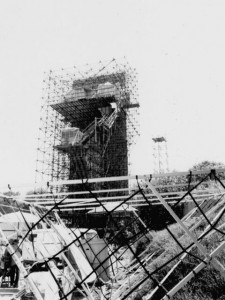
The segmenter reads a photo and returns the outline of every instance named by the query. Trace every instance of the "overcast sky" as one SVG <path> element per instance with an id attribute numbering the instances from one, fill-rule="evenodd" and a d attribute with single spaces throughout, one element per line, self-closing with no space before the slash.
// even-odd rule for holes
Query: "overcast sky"
<path id="1" fill-rule="evenodd" d="M 141 136 L 133 153 L 133 173 L 152 173 L 152 136 L 165 135 L 168 141 L 169 165 L 171 170 L 187 170 L 194 164 L 207 159 L 225 163 L 225 141 L 224 137 L 225 119 L 224 105 L 225 97 L 225 1 L 189 0 L 166 1 L 136 0 L 100 0 L 81 1 L 19 0 L 0 0 L 0 99 L 1 103 L 0 116 L 1 153 L 0 158 L 0 186 L 10 183 L 12 186 L 34 182 L 34 176 L 41 101 L 42 84 L 44 73 L 52 69 L 64 68 L 126 56 L 130 64 L 137 69 L 141 111 Z"/>

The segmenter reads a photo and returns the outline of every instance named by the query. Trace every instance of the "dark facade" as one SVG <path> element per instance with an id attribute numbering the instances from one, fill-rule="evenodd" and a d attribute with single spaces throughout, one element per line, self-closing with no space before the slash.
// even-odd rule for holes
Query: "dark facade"
<path id="1" fill-rule="evenodd" d="M 64 129 L 62 133 L 62 140 L 61 144 L 54 146 L 57 150 L 68 155 L 70 163 L 69 170 L 69 179 L 82 179 L 104 177 L 122 176 L 128 174 L 128 148 L 127 125 L 127 115 L 126 110 L 129 109 L 129 94 L 124 92 L 125 74 L 114 74 L 81 80 L 73 83 L 72 90 L 64 97 L 64 101 L 51 106 L 55 110 L 64 118 L 64 122 L 70 122 L 71 126 Z M 127 187 L 127 182 L 123 181 L 120 183 L 109 183 L 110 187 Z M 74 132 L 70 130 L 74 128 Z"/>

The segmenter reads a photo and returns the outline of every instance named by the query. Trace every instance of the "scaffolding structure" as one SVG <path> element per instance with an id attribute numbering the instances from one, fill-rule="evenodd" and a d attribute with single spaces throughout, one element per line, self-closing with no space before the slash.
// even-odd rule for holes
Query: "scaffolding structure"
<path id="1" fill-rule="evenodd" d="M 152 138 L 153 142 L 154 142 L 153 147 L 154 166 L 154 172 L 157 173 L 167 173 L 169 172 L 168 155 L 167 145 L 167 141 L 165 137 L 155 137 L 157 138 Z"/>
<path id="2" fill-rule="evenodd" d="M 139 134 L 138 117 L 139 104 L 137 98 L 137 78 L 135 69 L 131 68 L 125 60 L 119 63 L 114 59 L 107 63 L 100 62 L 93 66 L 86 65 L 80 68 L 75 67 L 68 70 L 49 71 L 45 76 L 44 82 L 39 133 L 37 154 L 36 175 L 36 182 L 72 179 L 127 175 L 128 173 L 130 147 L 135 143 L 136 138 Z"/>

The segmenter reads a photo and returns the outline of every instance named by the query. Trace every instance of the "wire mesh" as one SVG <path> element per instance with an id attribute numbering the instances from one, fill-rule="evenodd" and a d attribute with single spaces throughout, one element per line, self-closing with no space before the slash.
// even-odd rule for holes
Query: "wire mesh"
<path id="1" fill-rule="evenodd" d="M 12 249 L 15 237 L 11 238 L 4 228 L 1 232 L 1 248 L 6 248 L 14 259 L 20 249 L 22 254 L 15 259 L 20 271 L 21 277 L 20 293 L 25 290 L 25 294 L 33 293 L 36 299 L 46 299 L 48 293 L 58 299 L 130 299 L 181 299 L 184 289 L 186 297 L 190 293 L 190 299 L 194 299 L 193 292 L 202 285 L 201 293 L 208 291 L 214 299 L 221 297 L 224 283 L 224 262 L 223 253 L 225 245 L 224 234 L 224 169 L 207 171 L 184 173 L 173 173 L 164 175 L 130 176 L 111 178 L 84 179 L 69 181 L 49 182 L 49 192 L 38 195 L 27 195 L 25 203 L 7 198 L 1 200 L 1 213 L 6 216 L 10 213 L 21 213 L 19 221 L 24 227 L 15 227 L 14 232 L 19 238 L 18 248 Z M 92 190 L 93 181 L 120 181 L 129 180 L 130 186 L 122 196 L 109 196 L 118 194 L 119 189 L 104 190 Z M 77 185 L 81 190 L 74 192 L 55 193 L 50 190 L 52 185 L 62 186 L 66 184 Z M 71 212 L 80 211 L 86 228 L 78 228 Z M 210 289 L 204 282 L 205 278 L 213 278 L 219 288 Z M 67 225 L 60 217 L 62 211 L 68 211 Z M 78 199 L 79 193 L 84 193 L 87 197 Z M 34 217 L 31 221 L 26 213 Z M 49 279 L 47 286 L 43 278 Z"/>

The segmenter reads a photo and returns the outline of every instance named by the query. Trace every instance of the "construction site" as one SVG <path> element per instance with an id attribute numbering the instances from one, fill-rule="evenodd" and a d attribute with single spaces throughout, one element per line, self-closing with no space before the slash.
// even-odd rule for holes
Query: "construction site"
<path id="1" fill-rule="evenodd" d="M 111 61 L 97 64 L 93 66 L 88 65 L 70 70 L 50 71 L 44 80 L 43 99 L 36 172 L 36 182 L 43 181 L 85 179 L 118 176 L 127 176 L 129 172 L 129 158 L 130 150 L 134 144 L 139 134 L 139 110 L 137 80 L 136 71 L 129 66 L 125 59 L 120 64 L 114 59 Z M 124 189 L 128 188 L 128 181 L 113 183 L 96 184 L 92 187 L 100 190 L 104 185 L 105 189 L 115 188 Z M 67 191 L 74 191 L 74 187 L 68 186 Z M 118 194 L 127 194 L 125 189 Z"/>
<path id="2" fill-rule="evenodd" d="M 139 109 L 137 73 L 126 61 L 120 62 L 114 59 L 108 62 L 100 62 L 95 65 L 51 71 L 45 74 L 42 101 L 38 142 L 35 185 L 33 191 L 22 199 L 18 196 L 0 196 L 0 254 L 1 258 L 0 279 L 0 298 L 7 300 L 74 300 L 78 299 L 101 300 L 131 300 L 186 299 L 207 300 L 224 299 L 225 269 L 224 253 L 225 249 L 224 227 L 225 223 L 224 195 L 225 185 L 225 168 L 209 169 L 184 172 L 169 172 L 167 145 L 167 139 L 162 136 L 153 138 L 155 164 L 153 174 L 130 174 L 130 155 L 139 135 Z"/>
<path id="3" fill-rule="evenodd" d="M 125 60 L 121 65 L 114 59 L 106 64 L 100 63 L 95 66 L 86 66 L 81 69 L 75 68 L 71 70 L 50 71 L 46 76 L 44 81 L 43 98 L 36 174 L 36 181 L 45 180 L 45 181 L 87 178 L 118 176 L 128 175 L 129 155 L 129 149 L 134 143 L 139 133 L 138 120 L 138 109 L 139 107 L 137 91 L 137 75 L 134 69 L 131 68 Z"/>

